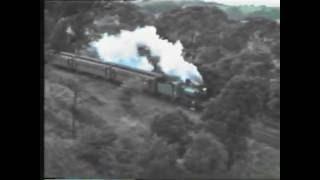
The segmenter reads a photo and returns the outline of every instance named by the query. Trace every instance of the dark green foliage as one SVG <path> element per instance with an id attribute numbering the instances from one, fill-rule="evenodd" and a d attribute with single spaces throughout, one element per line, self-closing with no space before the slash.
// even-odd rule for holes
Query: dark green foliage
<path id="1" fill-rule="evenodd" d="M 156 116 L 154 120 L 151 125 L 151 130 L 156 134 L 161 137 L 165 137 L 166 140 L 170 143 L 175 143 L 181 141 L 187 135 L 188 131 L 192 129 L 193 125 L 192 123 L 185 114 L 180 111 L 176 111 L 178 112 L 174 112 Z"/>
<path id="2" fill-rule="evenodd" d="M 49 169 L 47 174 L 68 176 L 79 173 L 87 177 L 106 177 L 177 178 L 194 177 L 213 178 L 225 173 L 225 169 L 231 169 L 237 166 L 237 171 L 248 171 L 245 166 L 239 166 L 241 160 L 246 159 L 248 150 L 247 138 L 251 136 L 251 123 L 263 118 L 265 121 L 280 122 L 280 69 L 275 66 L 273 59 L 280 59 L 280 27 L 276 22 L 261 18 L 248 18 L 246 23 L 230 20 L 224 12 L 215 7 L 188 7 L 183 9 L 177 8 L 167 11 L 163 9 L 155 9 L 164 12 L 156 20 L 151 14 L 147 17 L 139 7 L 124 3 L 112 3 L 104 8 L 100 2 L 95 4 L 77 5 L 73 9 L 60 3 L 46 5 L 46 30 L 45 37 L 47 49 L 71 51 L 79 50 L 86 46 L 94 37 L 85 33 L 86 28 L 101 33 L 107 32 L 115 33 L 122 29 L 130 29 L 152 23 L 157 27 L 157 33 L 173 42 L 181 40 L 190 61 L 198 65 L 205 82 L 209 89 L 211 99 L 202 117 L 204 121 L 196 125 L 192 123 L 187 115 L 181 111 L 177 111 L 160 114 L 152 119 L 150 129 L 139 133 L 129 130 L 124 133 L 115 133 L 113 127 L 104 126 L 108 119 L 102 119 L 92 111 L 81 106 L 70 110 L 79 124 L 78 131 L 78 138 L 73 139 L 71 143 L 67 141 L 58 143 L 46 142 L 46 152 L 53 152 L 47 154 L 46 169 Z M 133 99 L 138 90 L 134 87 L 140 84 L 134 81 L 124 83 L 119 89 L 119 104 L 133 117 L 139 117 L 139 112 L 135 112 L 135 107 Z M 48 113 L 45 118 L 55 122 L 54 126 L 60 130 L 50 131 L 59 135 L 64 138 L 70 138 L 70 133 L 62 133 L 71 130 L 70 126 L 62 123 L 52 113 Z M 119 15 L 120 26 L 112 25 L 100 29 L 93 26 L 93 20 Z M 267 47 L 267 51 L 262 53 L 248 48 L 248 43 L 264 40 L 263 45 Z M 236 8 L 231 8 L 233 16 L 241 16 L 242 11 Z M 65 32 L 70 25 L 75 34 L 71 35 Z M 69 110 L 65 104 L 59 108 Z"/>
<path id="3" fill-rule="evenodd" d="M 217 172 L 224 171 L 227 160 L 227 153 L 224 147 L 220 142 L 216 140 L 216 138 L 209 134 L 202 132 L 199 133 L 194 135 L 192 142 L 188 147 L 187 151 L 184 156 L 184 161 L 185 159 L 184 165 L 189 171 L 193 173 L 195 177 L 200 177 L 204 175 L 211 178 L 215 176 Z"/>
<path id="4" fill-rule="evenodd" d="M 209 88 L 208 87 L 208 92 L 211 97 L 214 97 L 219 94 L 220 91 L 224 86 L 226 82 L 225 78 L 217 69 L 209 67 L 203 66 L 202 66 L 198 69 L 206 76 L 203 76 L 204 80 Z"/>
<path id="5" fill-rule="evenodd" d="M 276 45 L 272 47 L 272 49 L 273 55 L 274 53 L 277 58 L 280 58 L 280 42 L 276 44 Z"/>
<path id="6" fill-rule="evenodd" d="M 68 46 L 69 42 L 68 41 L 70 38 L 66 32 L 67 28 L 67 19 L 63 18 L 62 18 L 55 24 L 53 29 L 51 33 L 50 34 L 49 40 L 50 46 L 53 49 L 57 51 L 60 51 L 68 49 L 69 45 Z"/>
<path id="7" fill-rule="evenodd" d="M 79 50 L 84 45 L 90 42 L 90 37 L 85 34 L 85 28 L 88 28 L 93 21 L 93 19 L 95 16 L 95 11 L 99 7 L 95 1 L 88 1 L 83 3 L 75 2 L 76 1 L 68 2 L 50 2 L 50 1 L 45 4 L 46 9 L 45 20 L 45 33 L 47 42 L 49 43 L 51 48 L 57 51 L 68 51 L 73 52 Z M 73 35 L 67 33 L 67 28 L 71 28 L 75 34 Z"/>
<path id="8" fill-rule="evenodd" d="M 210 46 L 212 47 L 206 47 L 204 51 L 201 52 L 200 50 L 199 55 L 200 53 L 199 57 L 200 61 L 199 63 L 203 64 L 207 64 L 211 63 L 216 62 L 223 56 L 223 53 L 222 53 L 220 48 L 216 48 L 215 46 Z M 216 40 L 215 43 L 218 43 Z M 213 44 L 212 42 L 211 44 Z"/>
<path id="9" fill-rule="evenodd" d="M 101 119 L 102 118 L 95 114 L 91 111 L 86 108 L 80 107 L 79 107 L 75 110 L 74 115 L 74 116 L 79 123 L 83 123 L 84 125 L 88 125 L 96 127 L 101 127 L 105 122 L 105 120 Z"/>
<path id="10" fill-rule="evenodd" d="M 222 42 L 223 47 L 231 51 L 237 52 L 243 48 L 247 43 L 253 35 L 255 33 L 259 34 L 260 37 L 272 37 L 272 39 L 279 40 L 277 36 L 280 32 L 280 26 L 274 21 L 263 18 L 259 18 L 253 17 L 254 18 L 249 18 L 247 19 L 247 23 L 241 24 L 239 24 L 235 27 L 234 31 L 229 34 L 229 36 L 225 36 L 225 37 Z"/>
<path id="11" fill-rule="evenodd" d="M 209 43 L 208 41 L 212 40 L 212 42 L 216 42 L 214 37 L 207 38 L 208 30 L 212 31 L 212 32 L 220 26 L 223 22 L 227 21 L 227 17 L 222 11 L 215 7 L 188 7 L 184 9 L 176 9 L 164 14 L 158 19 L 156 21 L 157 32 L 163 37 L 168 39 L 172 41 L 180 40 L 185 47 L 187 48 L 191 46 L 199 47 Z M 203 40 L 193 44 L 192 40 L 195 32 L 200 32 L 200 36 L 198 38 Z M 197 27 L 205 27 L 207 28 L 200 29 Z M 215 37 L 214 33 L 211 34 Z M 201 17 L 201 19 L 198 18 Z"/>
<path id="12" fill-rule="evenodd" d="M 250 135 L 251 133 L 250 124 L 249 120 L 242 116 L 239 111 L 232 111 L 228 117 L 227 121 L 226 136 L 222 138 L 222 140 L 226 146 L 227 151 L 228 153 L 228 157 L 227 168 L 230 169 L 234 163 L 238 160 L 245 159 L 247 155 L 248 147 L 246 137 Z"/>
<path id="13" fill-rule="evenodd" d="M 207 108 L 207 114 L 209 113 L 216 114 L 217 112 L 214 113 L 213 111 L 220 111 L 220 109 L 223 111 L 235 110 L 239 110 L 244 116 L 251 118 L 263 111 L 264 103 L 266 98 L 268 94 L 267 90 L 268 86 L 267 82 L 261 78 L 256 78 L 244 76 L 236 76 L 231 79 L 218 96 L 213 103 L 217 105 L 217 107 L 212 109 Z"/>
<path id="14" fill-rule="evenodd" d="M 250 120 L 265 112 L 264 108 L 266 100 L 268 97 L 268 84 L 261 78 L 256 78 L 244 76 L 234 76 L 226 85 L 218 96 L 209 104 L 207 109 L 202 117 L 208 121 L 208 130 L 213 133 L 218 135 L 222 141 L 226 146 L 229 155 L 228 168 L 232 166 L 236 160 L 244 158 L 247 150 L 247 146 L 246 137 L 251 136 Z M 221 124 L 218 132 L 216 131 L 217 127 L 217 123 Z"/>
<path id="15" fill-rule="evenodd" d="M 81 3 L 80 3 L 76 1 L 70 1 L 66 0 L 68 1 L 46 1 L 45 5 L 45 9 L 49 11 L 51 13 L 56 16 L 63 17 L 71 16 L 80 13 L 82 13 L 89 10 L 94 7 L 95 3 L 95 1 L 85 1 Z"/>
<path id="16" fill-rule="evenodd" d="M 139 177 L 144 178 L 153 178 L 155 177 L 160 178 L 177 177 L 182 176 L 181 171 L 176 165 L 176 160 L 178 157 L 176 150 L 176 147 L 167 143 L 162 139 L 161 138 L 153 137 L 150 142 L 148 146 L 144 151 L 144 155 L 139 161 L 139 165 L 144 169 L 142 173 Z"/>
<path id="17" fill-rule="evenodd" d="M 229 5 L 221 4 L 213 2 L 205 2 L 201 0 L 191 0 L 177 1 L 173 1 L 167 0 L 169 1 L 146 1 L 139 3 L 138 2 L 138 6 L 141 6 L 143 10 L 150 14 L 163 13 L 167 13 L 175 9 L 178 9 L 187 6 L 202 6 L 217 7 L 222 10 L 227 14 L 230 19 L 235 19 L 237 20 L 252 16 L 268 18 L 268 19 L 275 20 L 280 18 L 280 8 L 272 7 L 260 6 L 256 6 L 250 5 L 252 6 L 245 5 L 239 6 L 233 5 Z"/>
<path id="18" fill-rule="evenodd" d="M 44 26 L 44 42 L 47 43 L 48 43 L 52 29 L 54 28 L 55 22 L 54 18 L 49 15 L 48 11 L 45 11 L 44 20 L 45 25 Z"/>
<path id="19" fill-rule="evenodd" d="M 209 88 L 209 92 L 212 97 L 217 96 L 220 92 L 234 76 L 239 75 L 244 75 L 248 77 L 253 77 L 260 78 L 265 81 L 272 76 L 272 72 L 275 68 L 273 64 L 269 55 L 267 54 L 243 54 L 239 56 L 229 58 L 221 59 L 214 63 L 207 65 L 202 65 L 199 69 L 204 75 L 204 80 Z"/>
<path id="20" fill-rule="evenodd" d="M 45 147 L 44 151 L 44 155 L 45 161 L 44 160 L 45 177 L 83 177 L 81 178 L 96 176 L 96 172 L 90 164 L 86 163 L 81 160 L 77 158 L 76 154 L 73 151 L 70 144 L 67 140 L 60 139 L 59 137 L 53 137 L 51 138 L 46 138 L 44 147 Z"/>
<path id="21" fill-rule="evenodd" d="M 111 128 L 106 126 L 105 128 L 100 127 L 99 129 L 97 128 L 90 127 L 83 129 L 79 135 L 79 139 L 77 143 L 73 148 L 74 152 L 75 152 L 77 157 L 82 160 L 93 166 L 95 170 L 99 173 L 106 173 L 107 176 L 110 172 L 109 171 L 105 172 L 112 164 L 115 159 L 111 153 L 110 148 L 115 140 L 117 139 L 117 135 L 113 131 Z"/>
<path id="22" fill-rule="evenodd" d="M 280 81 L 276 81 L 272 83 L 271 87 L 271 91 L 267 105 L 270 111 L 270 116 L 273 117 L 276 122 L 280 122 Z"/>
<path id="23" fill-rule="evenodd" d="M 276 69 L 275 68 L 274 64 L 272 63 L 271 58 L 269 54 L 256 54 L 254 55 L 244 56 L 241 63 L 246 64 L 246 65 L 244 68 L 244 73 L 248 75 L 248 76 L 266 78 L 270 78 L 272 74 L 272 70 Z"/>
<path id="24" fill-rule="evenodd" d="M 238 31 L 239 35 L 243 34 L 252 35 L 254 32 L 259 31 L 261 36 L 266 36 L 277 35 L 275 34 L 279 33 L 280 27 L 277 23 L 276 21 L 269 20 L 265 18 L 253 17 L 249 18 L 247 18 L 248 22 L 244 24 L 245 25 L 239 27 Z M 277 40 L 279 40 L 278 38 Z"/>
<path id="25" fill-rule="evenodd" d="M 248 40 L 248 36 L 245 35 L 233 34 L 230 36 L 229 36 L 223 40 L 222 44 L 224 48 L 225 48 L 231 51 L 238 52 L 242 48 L 244 44 L 246 44 Z"/>
<path id="26" fill-rule="evenodd" d="M 83 129 L 83 131 L 80 136 L 79 143 L 81 143 L 81 145 L 87 146 L 96 149 L 101 149 L 105 147 L 110 146 L 117 138 L 116 134 L 113 132 L 112 128 L 111 128 L 107 126 L 102 126 L 104 127 L 96 128 L 90 127 Z"/>
<path id="27" fill-rule="evenodd" d="M 156 116 L 152 122 L 151 125 L 151 131 L 156 134 L 156 135 L 165 139 L 169 144 L 173 144 L 175 143 L 179 144 L 179 155 L 183 154 L 185 150 L 185 145 L 189 142 L 191 137 L 190 137 L 189 133 L 193 130 L 194 126 L 193 124 L 185 114 L 180 111 L 176 111 L 178 112 L 173 112 L 161 115 Z"/>

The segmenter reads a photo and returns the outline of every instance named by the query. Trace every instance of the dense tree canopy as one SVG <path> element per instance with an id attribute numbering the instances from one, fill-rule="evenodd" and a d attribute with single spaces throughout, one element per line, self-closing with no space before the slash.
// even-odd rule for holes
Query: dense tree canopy
<path id="1" fill-rule="evenodd" d="M 223 144 L 222 144 L 209 134 L 204 132 L 199 132 L 201 133 L 194 134 L 192 142 L 188 147 L 188 149 L 184 156 L 184 164 L 187 169 L 191 172 L 198 176 L 206 174 L 208 178 L 209 177 L 213 177 L 216 173 L 225 169 L 227 158 L 227 152 L 226 152 Z"/>
<path id="2" fill-rule="evenodd" d="M 193 124 L 185 114 L 180 111 L 176 111 L 178 112 L 173 112 L 161 115 L 156 116 L 154 120 L 152 122 L 150 127 L 152 132 L 156 134 L 156 135 L 165 139 L 169 144 L 173 144 L 175 143 L 179 144 L 180 149 L 179 150 L 179 155 L 183 154 L 185 150 L 184 146 L 189 142 L 191 137 L 190 137 L 189 133 L 194 129 L 194 125 Z"/>
<path id="3" fill-rule="evenodd" d="M 160 115 L 156 116 L 154 120 L 151 125 L 151 128 L 152 132 L 153 132 L 159 136 L 164 137 L 168 142 L 169 143 L 174 143 L 184 141 L 186 140 L 188 133 L 192 128 L 192 124 L 186 115 L 181 112 L 182 111 L 176 111 L 178 112 L 167 113 L 169 114 Z"/>
<path id="4" fill-rule="evenodd" d="M 81 172 L 80 174 L 87 177 L 116 177 L 125 178 L 129 177 L 160 178 L 174 177 L 178 178 L 193 177 L 211 178 L 226 175 L 235 169 L 239 171 L 247 172 L 247 167 L 241 164 L 248 156 L 249 150 L 248 139 L 252 136 L 251 124 L 263 120 L 280 123 L 280 25 L 273 21 L 263 18 L 249 18 L 244 21 L 231 20 L 223 11 L 215 7 L 193 7 L 177 8 L 152 16 L 153 13 L 146 15 L 140 7 L 127 3 L 109 3 L 101 1 L 93 1 L 88 3 L 71 3 L 59 2 L 46 4 L 45 19 L 45 34 L 46 50 L 66 51 L 75 52 L 86 48 L 89 42 L 106 32 L 111 33 L 118 33 L 120 29 L 131 30 L 139 26 L 150 24 L 155 25 L 160 36 L 168 39 L 172 42 L 180 40 L 184 47 L 185 59 L 196 64 L 209 91 L 210 96 L 204 111 L 196 123 L 182 110 L 173 109 L 169 112 L 163 112 L 148 116 L 148 123 L 144 124 L 145 129 L 138 129 L 139 133 L 130 128 L 117 132 L 114 127 L 107 125 L 111 117 L 103 118 L 96 112 L 87 107 L 78 107 L 76 111 L 72 111 L 61 104 L 56 108 L 64 112 L 74 112 L 74 117 L 79 123 L 79 137 L 70 140 L 64 131 L 69 131 L 69 127 L 64 124 L 65 119 L 59 118 L 53 110 L 47 108 L 46 118 L 56 123 L 57 130 L 50 132 L 60 137 L 46 140 L 46 167 L 48 176 L 57 174 L 68 176 Z M 138 93 L 139 85 L 136 80 L 125 82 L 117 89 L 118 96 L 112 106 L 120 105 L 122 110 L 121 116 L 129 116 L 141 123 L 140 116 L 134 101 L 134 95 Z M 230 9 L 237 16 L 241 13 L 236 9 Z"/>
<path id="5" fill-rule="evenodd" d="M 208 121 L 208 129 L 210 133 L 218 134 L 220 138 L 225 145 L 229 154 L 229 160 L 228 167 L 230 168 L 235 161 L 244 157 L 247 147 L 246 137 L 250 136 L 251 132 L 250 121 L 265 112 L 265 103 L 268 98 L 268 85 L 264 79 L 244 76 L 234 76 L 227 84 L 216 98 L 212 100 L 204 114 L 203 118 Z M 217 132 L 217 122 L 223 126 L 218 126 L 220 128 Z"/>

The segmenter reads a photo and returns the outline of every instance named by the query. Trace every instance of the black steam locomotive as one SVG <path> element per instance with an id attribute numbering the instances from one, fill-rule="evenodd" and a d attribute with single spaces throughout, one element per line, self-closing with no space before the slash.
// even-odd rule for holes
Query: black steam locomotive
<path id="1" fill-rule="evenodd" d="M 168 76 L 161 73 L 145 71 L 109 62 L 102 62 L 99 60 L 94 58 L 82 56 L 77 56 L 71 53 L 63 52 L 58 53 L 50 53 L 54 57 L 51 63 L 54 65 L 90 74 L 115 82 L 121 83 L 133 78 L 139 79 L 138 83 L 140 83 L 139 85 L 145 92 L 156 95 L 165 97 L 172 100 L 174 102 L 178 102 L 184 105 L 193 110 L 202 110 L 201 103 L 206 97 L 206 87 L 202 85 L 197 85 L 193 84 L 190 80 L 183 82 L 176 77 Z"/>

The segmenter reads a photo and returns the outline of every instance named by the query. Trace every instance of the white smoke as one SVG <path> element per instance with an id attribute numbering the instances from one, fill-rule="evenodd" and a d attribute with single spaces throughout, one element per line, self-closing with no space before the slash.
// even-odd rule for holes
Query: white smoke
<path id="1" fill-rule="evenodd" d="M 100 58 L 104 61 L 117 63 L 140 69 L 149 71 L 153 70 L 153 66 L 150 64 L 145 56 L 139 56 L 137 48 L 141 45 L 148 47 L 152 56 L 157 56 L 160 58 L 159 64 L 158 64 L 163 72 L 168 75 L 177 76 L 182 80 L 190 79 L 193 83 L 200 84 L 203 82 L 202 77 L 198 71 L 196 66 L 190 63 L 185 61 L 182 55 L 183 47 L 180 41 L 172 43 L 167 40 L 159 38 L 161 37 L 156 33 L 156 28 L 152 26 L 147 26 L 142 28 L 138 28 L 133 31 L 122 30 L 119 35 L 109 35 L 105 33 L 102 38 L 96 41 L 91 43 L 91 44 L 96 50 Z"/>

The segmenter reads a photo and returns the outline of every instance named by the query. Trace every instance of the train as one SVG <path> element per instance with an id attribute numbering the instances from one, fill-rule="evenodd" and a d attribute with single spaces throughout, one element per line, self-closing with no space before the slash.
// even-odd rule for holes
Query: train
<path id="1" fill-rule="evenodd" d="M 133 78 L 137 79 L 138 86 L 145 92 L 152 95 L 168 99 L 172 102 L 176 102 L 183 105 L 191 110 L 198 111 L 203 110 L 202 103 L 206 98 L 207 96 L 207 88 L 203 85 L 197 85 L 193 84 L 190 80 L 182 81 L 177 77 L 169 76 L 165 74 L 157 72 L 147 71 L 142 70 L 133 68 L 119 64 L 114 63 L 110 62 L 102 62 L 101 60 L 94 58 L 85 56 L 77 55 L 67 52 L 50 52 L 51 59 L 50 64 L 60 67 L 79 72 L 90 74 L 104 79 L 112 82 L 121 83 Z"/>

